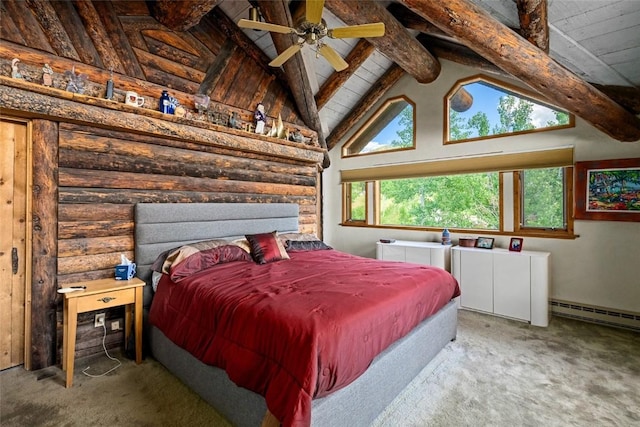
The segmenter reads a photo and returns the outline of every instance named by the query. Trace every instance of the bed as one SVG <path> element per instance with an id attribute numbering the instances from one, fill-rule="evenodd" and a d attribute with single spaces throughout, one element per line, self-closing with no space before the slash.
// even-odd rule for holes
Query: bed
<path id="1" fill-rule="evenodd" d="M 235 384 L 243 384 L 242 365 L 234 366 L 234 360 L 226 362 L 227 371 L 200 360 L 207 360 L 207 355 L 218 362 L 218 349 L 228 347 L 219 343 L 201 351 L 204 340 L 188 342 L 191 336 L 198 338 L 194 332 L 177 332 L 167 320 L 166 305 L 171 309 L 185 298 L 180 292 L 193 286 L 210 286 L 193 295 L 208 293 L 211 286 L 204 277 L 212 272 L 205 270 L 172 279 L 164 274 L 154 298 L 151 267 L 161 253 L 197 242 L 242 239 L 246 236 L 264 236 L 277 229 L 278 236 L 294 236 L 299 231 L 298 206 L 294 204 L 199 203 L 187 204 L 160 204 L 136 204 L 135 217 L 135 257 L 139 277 L 147 282 L 145 289 L 145 307 L 149 308 L 153 326 L 146 322 L 145 338 L 152 356 L 196 392 L 235 426 L 257 426 L 275 419 L 267 407 L 274 408 L 274 394 L 287 396 L 296 378 L 282 382 L 285 386 L 278 390 L 260 389 L 249 380 L 248 387 L 255 389 L 258 393 Z M 386 316 L 398 316 L 397 311 L 411 311 L 411 321 L 401 319 L 383 338 L 372 338 L 382 353 L 366 355 L 372 351 L 367 347 L 350 354 L 368 353 L 352 358 L 363 366 L 346 369 L 348 376 L 330 362 L 329 356 L 298 351 L 301 361 L 318 359 L 318 365 L 313 372 L 326 373 L 329 365 L 331 374 L 314 376 L 309 390 L 295 394 L 304 409 L 295 409 L 293 416 L 283 415 L 279 406 L 275 411 L 286 425 L 342 425 L 365 426 L 370 424 L 448 342 L 456 338 L 457 306 L 453 299 L 458 293 L 456 282 L 454 291 L 448 290 L 438 297 L 444 301 L 423 321 L 413 310 L 399 310 Z M 247 285 L 265 271 L 274 271 L 267 276 L 291 278 L 292 283 L 301 283 L 303 271 L 313 269 L 309 263 L 324 259 L 331 264 L 364 262 L 368 270 L 383 264 L 390 268 L 389 273 L 404 275 L 412 265 L 364 259 L 324 248 L 312 253 L 303 248 L 300 252 L 291 251 L 286 261 L 269 263 L 266 270 L 254 262 L 230 262 L 210 268 L 220 278 L 223 271 L 229 268 L 235 278 L 243 277 Z M 208 315 L 206 310 L 192 305 L 190 313 L 200 318 Z M 414 266 L 426 274 L 446 275 L 443 271 L 426 271 L 427 267 Z M 249 348 L 250 343 L 235 344 L 239 336 L 227 339 L 236 347 Z M 370 287 L 390 295 L 385 283 Z M 352 345 L 349 339 L 343 339 L 341 344 L 319 345 L 323 347 Z M 231 329 L 250 331 L 251 327 L 229 327 L 225 334 L 232 333 Z M 237 314 L 244 305 L 234 303 L 232 313 Z M 221 286 L 223 279 L 217 279 L 215 285 L 228 290 L 230 285 Z M 302 293 L 312 293 L 316 290 L 310 284 Z M 355 335 L 368 337 L 368 333 L 355 329 Z M 380 317 L 384 311 L 379 306 L 373 311 Z M 406 285 L 412 292 L 419 287 Z M 287 330 L 281 330 L 278 336 L 288 334 Z M 265 322 L 268 317 L 260 317 L 261 324 Z M 394 289 L 393 295 L 405 292 Z M 330 306 L 340 305 L 341 298 Z M 400 335 L 397 339 L 391 337 L 391 333 Z M 292 315 L 296 310 L 285 310 Z"/>

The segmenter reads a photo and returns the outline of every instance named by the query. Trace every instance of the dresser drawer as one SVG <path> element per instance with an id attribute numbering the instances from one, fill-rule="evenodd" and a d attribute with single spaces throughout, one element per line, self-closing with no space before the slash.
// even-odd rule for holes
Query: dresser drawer
<path id="1" fill-rule="evenodd" d="M 135 303 L 135 288 L 129 288 L 131 289 L 118 290 L 77 297 L 77 310 L 79 313 L 129 304 Z"/>

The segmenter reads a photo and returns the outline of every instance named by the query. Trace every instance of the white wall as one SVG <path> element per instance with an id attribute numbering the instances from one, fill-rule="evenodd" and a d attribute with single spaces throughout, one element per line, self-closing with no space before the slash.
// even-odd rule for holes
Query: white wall
<path id="1" fill-rule="evenodd" d="M 378 104 L 391 97 L 405 95 L 416 103 L 416 150 L 341 159 L 340 144 L 331 151 L 331 167 L 323 172 L 323 236 L 325 241 L 337 249 L 367 257 L 375 257 L 375 242 L 382 237 L 410 240 L 439 241 L 440 233 L 341 226 L 341 189 L 339 175 L 341 170 L 372 166 L 488 153 L 513 152 L 564 146 L 574 146 L 574 161 L 580 161 L 640 157 L 640 142 L 632 143 L 618 142 L 576 117 L 576 128 L 473 142 L 443 145 L 443 114 L 445 94 L 457 80 L 478 74 L 476 70 L 446 61 L 442 61 L 442 73 L 434 83 L 423 85 L 408 76 L 403 77 Z M 525 237 L 524 249 L 551 252 L 551 298 L 640 313 L 640 222 L 588 221 L 575 221 L 575 234 L 580 236 L 574 240 L 531 238 Z M 496 236 L 495 246 L 507 248 L 511 236 Z M 367 116 L 352 129 L 353 133 L 367 120 Z M 373 113 L 380 105 L 376 105 L 369 111 Z M 454 243 L 460 235 L 453 233 Z M 512 84 L 517 82 L 502 79 Z M 349 138 L 349 133 L 342 142 Z"/>

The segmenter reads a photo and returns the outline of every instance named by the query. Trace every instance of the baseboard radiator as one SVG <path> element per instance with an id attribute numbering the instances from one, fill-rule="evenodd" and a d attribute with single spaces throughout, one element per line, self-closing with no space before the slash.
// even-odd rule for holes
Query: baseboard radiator
<path id="1" fill-rule="evenodd" d="M 572 318 L 594 323 L 615 327 L 627 329 L 640 332 L 640 313 L 635 313 L 600 307 L 581 304 L 558 300 L 550 300 L 551 311 L 553 315 Z"/>

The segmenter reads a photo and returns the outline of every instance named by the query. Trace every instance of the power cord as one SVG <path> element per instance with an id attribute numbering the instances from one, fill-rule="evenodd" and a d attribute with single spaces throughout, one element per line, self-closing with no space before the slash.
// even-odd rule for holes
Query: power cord
<path id="1" fill-rule="evenodd" d="M 96 378 L 104 376 L 114 371 L 122 365 L 119 359 L 111 356 L 108 352 L 105 344 L 107 332 L 106 326 L 106 322 L 102 324 L 104 332 L 102 341 L 102 345 L 105 353 L 108 358 L 118 363 L 115 366 L 105 372 L 101 374 L 94 375 L 87 372 L 90 368 L 90 365 L 81 372 L 88 377 Z"/>

